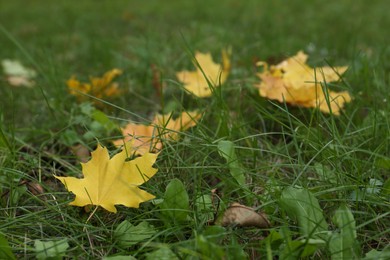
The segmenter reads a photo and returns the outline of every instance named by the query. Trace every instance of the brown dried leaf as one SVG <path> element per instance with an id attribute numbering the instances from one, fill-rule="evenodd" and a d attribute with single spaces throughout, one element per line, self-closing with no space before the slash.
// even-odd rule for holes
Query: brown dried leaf
<path id="1" fill-rule="evenodd" d="M 42 186 L 39 183 L 35 182 L 27 182 L 26 184 L 27 188 L 33 195 L 38 196 L 44 194 L 44 190 Z"/>
<path id="2" fill-rule="evenodd" d="M 76 156 L 77 160 L 83 163 L 85 163 L 89 160 L 90 156 L 90 152 L 89 152 L 88 148 L 81 144 L 77 144 L 70 147 L 71 150 L 74 155 Z"/>
<path id="3" fill-rule="evenodd" d="M 222 226 L 230 226 L 251 227 L 266 228 L 270 227 L 270 223 L 265 213 L 258 213 L 251 208 L 241 204 L 237 203 L 232 203 L 230 207 L 224 212 L 222 219 Z"/>

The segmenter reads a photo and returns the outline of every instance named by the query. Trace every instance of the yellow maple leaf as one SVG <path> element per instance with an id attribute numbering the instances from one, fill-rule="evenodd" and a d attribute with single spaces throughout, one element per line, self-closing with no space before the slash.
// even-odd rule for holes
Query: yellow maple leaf
<path id="1" fill-rule="evenodd" d="M 113 140 L 113 145 L 120 146 L 129 141 L 133 141 L 133 152 L 137 154 L 144 154 L 150 151 L 158 151 L 162 149 L 162 144 L 161 140 L 177 140 L 179 136 L 178 133 L 196 125 L 202 114 L 195 111 L 193 112 L 183 112 L 178 118 L 174 119 L 172 118 L 172 114 L 160 115 L 156 115 L 153 120 L 151 125 L 146 125 L 130 123 L 125 126 L 122 130 L 123 139 Z"/>
<path id="2" fill-rule="evenodd" d="M 162 131 L 162 137 L 166 140 L 177 140 L 179 137 L 178 132 L 183 131 L 196 125 L 198 120 L 201 118 L 202 114 L 196 111 L 191 112 L 183 112 L 177 119 L 173 119 L 172 113 L 163 115 L 156 115 L 153 121 L 155 125 L 157 125 Z"/>
<path id="3" fill-rule="evenodd" d="M 267 62 L 259 62 L 258 65 L 264 67 L 264 72 L 256 74 L 262 80 L 260 84 L 254 85 L 259 88 L 259 94 L 264 97 L 282 102 L 284 101 L 292 105 L 307 107 L 319 108 L 322 112 L 329 113 L 331 108 L 333 114 L 340 115 L 340 109 L 347 103 L 351 101 L 351 97 L 347 91 L 340 92 L 328 91 L 328 94 L 324 93 L 321 86 L 321 82 L 327 82 L 338 81 L 341 75 L 349 68 L 345 66 L 339 67 L 331 67 L 311 68 L 306 63 L 308 56 L 300 50 L 296 55 L 287 59 L 276 65 L 268 66 Z M 329 106 L 327 101 L 329 99 Z"/>
<path id="4" fill-rule="evenodd" d="M 120 204 L 129 207 L 138 208 L 140 203 L 153 199 L 155 196 L 137 187 L 149 180 L 158 170 L 152 167 L 155 162 L 158 154 L 146 153 L 144 155 L 133 160 L 127 161 L 128 151 L 132 149 L 129 142 L 124 149 L 119 153 L 110 158 L 107 148 L 98 145 L 95 151 L 92 152 L 91 160 L 86 163 L 81 163 L 84 178 L 80 179 L 73 177 L 62 177 L 54 176 L 58 179 L 65 185 L 67 189 L 76 195 L 75 200 L 69 205 L 80 206 L 93 205 L 100 206 L 111 212 L 116 213 L 116 205 Z"/>
<path id="5" fill-rule="evenodd" d="M 162 144 L 158 135 L 158 131 L 155 125 L 147 125 L 131 123 L 128 123 L 125 127 L 121 129 L 124 137 L 123 139 L 118 139 L 113 141 L 114 145 L 119 147 L 126 143 L 130 141 L 133 143 L 132 148 L 132 152 L 142 155 L 151 151 L 158 151 L 162 149 Z"/>
<path id="6" fill-rule="evenodd" d="M 99 99 L 102 99 L 106 97 L 116 96 L 120 94 L 120 91 L 116 82 L 112 82 L 114 78 L 122 74 L 122 71 L 118 69 L 112 69 L 104 74 L 101 78 L 97 77 L 90 77 L 90 83 L 85 83 L 79 82 L 73 75 L 67 82 L 68 89 L 70 94 L 75 95 L 79 101 L 84 101 L 87 97 L 81 94 L 83 93 L 86 94 L 91 95 Z M 98 104 L 98 100 L 94 100 L 94 103 Z"/>
<path id="7" fill-rule="evenodd" d="M 231 50 L 222 50 L 222 65 L 218 64 L 214 62 L 210 53 L 195 52 L 195 58 L 198 64 L 194 63 L 197 68 L 196 71 L 187 71 L 187 70 L 176 73 L 176 77 L 183 83 L 185 89 L 193 94 L 198 97 L 206 97 L 211 96 L 212 92 L 209 85 L 208 81 L 215 87 L 222 85 L 226 80 L 228 76 L 231 67 L 230 60 Z M 206 80 L 205 75 L 207 78 Z"/>

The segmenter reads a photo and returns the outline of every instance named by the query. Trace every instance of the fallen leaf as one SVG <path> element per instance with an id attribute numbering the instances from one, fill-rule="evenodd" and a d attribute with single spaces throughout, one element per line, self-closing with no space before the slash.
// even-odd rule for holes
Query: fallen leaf
<path id="1" fill-rule="evenodd" d="M 37 182 L 27 182 L 27 188 L 33 195 L 38 196 L 42 195 L 44 194 L 44 190 L 42 186 Z"/>
<path id="2" fill-rule="evenodd" d="M 85 163 L 89 160 L 90 156 L 90 152 L 88 148 L 85 146 L 81 144 L 77 144 L 70 147 L 70 148 L 73 154 L 76 156 L 77 160 L 83 163 Z"/>
<path id="3" fill-rule="evenodd" d="M 155 125 L 145 125 L 132 123 L 128 123 L 125 127 L 121 129 L 122 131 L 123 139 L 118 139 L 113 141 L 113 144 L 118 147 L 119 147 L 130 141 L 133 143 L 132 147 L 132 151 L 136 154 L 145 154 L 145 153 L 158 151 L 162 149 L 162 144 L 158 135 L 158 131 Z"/>
<path id="4" fill-rule="evenodd" d="M 89 98 L 85 94 L 93 96 L 98 99 L 102 99 L 106 97 L 118 96 L 121 92 L 118 87 L 118 83 L 112 82 L 114 78 L 122 74 L 122 71 L 119 69 L 112 69 L 104 74 L 101 78 L 97 77 L 90 77 L 90 83 L 85 83 L 79 82 L 73 75 L 67 82 L 68 89 L 70 94 L 76 96 L 79 101 L 84 101 Z M 98 100 L 93 99 L 95 104 L 99 104 Z"/>
<path id="5" fill-rule="evenodd" d="M 223 84 L 226 80 L 230 70 L 231 65 L 230 60 L 231 50 L 222 50 L 222 65 L 218 64 L 214 62 L 210 53 L 195 52 L 195 66 L 197 67 L 196 71 L 183 71 L 176 73 L 177 79 L 183 83 L 185 89 L 193 94 L 198 97 L 206 97 L 211 96 L 212 92 L 210 88 L 209 83 L 213 84 L 213 87 L 217 87 Z M 207 78 L 206 80 L 205 75 Z"/>
<path id="6" fill-rule="evenodd" d="M 36 84 L 33 80 L 36 76 L 36 72 L 32 69 L 24 67 L 20 62 L 16 60 L 12 60 L 4 59 L 1 63 L 8 82 L 11 85 L 16 87 L 23 86 L 28 87 L 32 87 Z"/>
<path id="7" fill-rule="evenodd" d="M 131 140 L 133 143 L 133 151 L 137 154 L 143 154 L 151 151 L 153 152 L 162 150 L 162 140 L 169 141 L 176 141 L 179 137 L 179 132 L 187 129 L 196 125 L 202 114 L 196 111 L 192 112 L 184 112 L 177 118 L 173 120 L 172 114 L 160 115 L 156 115 L 153 120 L 151 125 L 146 125 L 130 123 L 125 126 L 122 130 L 123 139 L 114 140 L 113 143 L 116 146 L 120 146 Z"/>
<path id="8" fill-rule="evenodd" d="M 225 211 L 222 218 L 222 223 L 221 221 L 222 226 L 233 226 L 248 227 L 252 227 L 265 228 L 270 227 L 270 223 L 267 217 L 264 213 L 258 213 L 251 208 L 241 204 L 237 203 L 232 203 L 230 207 Z"/>
<path id="9" fill-rule="evenodd" d="M 155 125 L 158 126 L 162 136 L 166 140 L 177 140 L 179 137 L 179 132 L 184 131 L 196 125 L 198 120 L 201 118 L 202 114 L 197 111 L 193 111 L 191 112 L 184 112 L 177 118 L 173 120 L 173 113 L 162 115 L 156 115 L 153 121 Z"/>
<path id="10" fill-rule="evenodd" d="M 263 67 L 264 71 L 257 74 L 262 83 L 254 85 L 259 89 L 260 96 L 298 106 L 310 108 L 318 108 L 323 112 L 330 113 L 330 109 L 334 115 L 340 115 L 340 109 L 344 107 L 344 104 L 351 101 L 351 97 L 347 91 L 338 92 L 330 91 L 325 94 L 320 83 L 338 81 L 341 75 L 349 68 L 345 66 L 339 67 L 331 67 L 311 68 L 306 63 L 308 56 L 300 50 L 296 55 L 287 59 L 276 65 L 268 66 L 267 62 L 258 62 L 257 65 Z M 329 105 L 327 101 L 329 99 Z"/>
<path id="11" fill-rule="evenodd" d="M 100 206 L 109 211 L 115 213 L 117 211 L 115 205 L 120 204 L 129 207 L 138 208 L 140 203 L 147 201 L 156 197 L 147 192 L 138 188 L 138 186 L 149 180 L 158 170 L 152 167 L 155 162 L 158 154 L 146 153 L 144 155 L 133 160 L 127 161 L 128 151 L 132 151 L 130 141 L 121 152 L 110 158 L 107 148 L 98 145 L 95 151 L 92 152 L 91 160 L 86 163 L 81 163 L 84 178 L 80 179 L 72 177 L 62 177 L 54 176 L 58 179 L 65 185 L 67 189 L 76 195 L 75 200 L 70 203 L 70 205 L 79 206 L 93 205 Z"/>

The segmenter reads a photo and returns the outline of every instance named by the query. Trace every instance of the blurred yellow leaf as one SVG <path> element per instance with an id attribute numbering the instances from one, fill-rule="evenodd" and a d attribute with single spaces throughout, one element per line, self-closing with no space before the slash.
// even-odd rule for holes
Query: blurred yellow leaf
<path id="1" fill-rule="evenodd" d="M 196 71 L 187 71 L 187 70 L 176 73 L 177 79 L 183 83 L 185 89 L 193 94 L 198 97 L 207 97 L 212 95 L 212 91 L 207 80 L 215 87 L 222 85 L 226 80 L 228 76 L 231 66 L 230 61 L 231 50 L 222 50 L 222 65 L 218 64 L 214 62 L 210 53 L 195 52 L 195 58 L 197 62 L 195 65 L 197 67 Z M 205 75 L 207 78 L 206 80 Z"/>
<path id="2" fill-rule="evenodd" d="M 130 123 L 125 126 L 122 130 L 122 134 L 125 138 L 113 141 L 113 145 L 120 146 L 129 141 L 133 141 L 133 151 L 137 154 L 144 154 L 150 151 L 154 152 L 162 149 L 162 144 L 161 140 L 177 140 L 179 136 L 178 133 L 196 125 L 202 114 L 198 112 L 184 112 L 177 118 L 173 120 L 172 114 L 160 115 L 156 115 L 153 120 L 151 125 L 146 125 Z"/>
<path id="3" fill-rule="evenodd" d="M 184 112 L 177 118 L 173 120 L 172 114 L 156 115 L 153 121 L 155 125 L 157 125 L 160 129 L 160 133 L 163 139 L 168 140 L 177 140 L 179 136 L 177 132 L 183 131 L 196 125 L 198 120 L 201 118 L 202 114 L 196 111 L 191 112 Z"/>
<path id="4" fill-rule="evenodd" d="M 36 76 L 36 72 L 32 69 L 24 67 L 18 60 L 11 60 L 5 59 L 1 61 L 1 62 L 6 78 L 9 84 L 16 87 L 22 86 L 27 87 L 32 87 L 36 84 L 33 80 Z"/>
<path id="5" fill-rule="evenodd" d="M 104 74 L 101 78 L 97 77 L 91 77 L 89 83 L 85 83 L 79 82 L 73 75 L 67 82 L 68 89 L 70 94 L 75 95 L 79 101 L 83 101 L 89 98 L 82 93 L 86 94 L 91 95 L 99 99 L 102 99 L 106 97 L 118 96 L 121 93 L 118 87 L 118 83 L 112 82 L 114 78 L 122 74 L 122 71 L 118 69 L 112 69 Z M 96 100 L 92 100 L 97 104 L 100 103 Z"/>
<path id="6" fill-rule="evenodd" d="M 339 67 L 329 67 L 311 68 L 306 63 L 308 56 L 300 50 L 296 55 L 287 59 L 276 65 L 268 66 L 267 62 L 259 62 L 258 65 L 263 67 L 263 72 L 257 74 L 262 83 L 254 85 L 259 89 L 259 94 L 264 97 L 297 106 L 318 108 L 323 112 L 330 113 L 329 105 L 333 114 L 338 116 L 345 103 L 351 102 L 351 97 L 347 91 L 338 92 L 330 91 L 326 93 L 322 90 L 321 83 L 328 82 L 338 81 L 341 75 L 349 68 L 345 66 Z"/>
<path id="7" fill-rule="evenodd" d="M 123 139 L 118 139 L 113 141 L 114 145 L 119 147 L 130 141 L 133 143 L 132 150 L 131 152 L 137 154 L 144 154 L 150 151 L 155 152 L 153 151 L 158 151 L 162 149 L 162 144 L 159 137 L 157 128 L 153 125 L 147 125 L 131 123 L 128 123 L 125 127 L 121 129 L 122 131 Z"/>
<path id="8" fill-rule="evenodd" d="M 100 206 L 109 211 L 115 213 L 117 211 L 115 205 L 120 204 L 129 207 L 138 208 L 140 203 L 153 199 L 155 196 L 145 191 L 138 188 L 138 186 L 149 180 L 158 170 L 152 167 L 155 162 L 158 154 L 147 153 L 133 160 L 128 161 L 126 160 L 131 150 L 131 143 L 127 143 L 123 150 L 119 153 L 110 158 L 108 151 L 106 148 L 99 145 L 92 153 L 91 159 L 86 163 L 81 163 L 84 178 L 80 179 L 72 177 L 62 177 L 54 176 L 58 179 L 65 185 L 67 189 L 76 195 L 75 200 L 69 205 L 80 206 L 93 205 Z"/>

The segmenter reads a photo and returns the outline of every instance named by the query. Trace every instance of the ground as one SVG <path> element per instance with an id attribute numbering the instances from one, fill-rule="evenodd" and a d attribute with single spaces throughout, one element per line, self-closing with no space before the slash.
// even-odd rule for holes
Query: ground
<path id="1" fill-rule="evenodd" d="M 387 0 L 297 1 L 266 0 L 188 1 L 91 1 L 16 0 L 2 2 L 0 10 L 0 60 L 17 60 L 36 71 L 33 87 L 16 87 L 9 83 L 3 68 L 0 75 L 0 257 L 12 259 L 57 257 L 89 259 L 131 256 L 135 258 L 204 259 L 314 258 L 319 259 L 377 258 L 389 256 L 389 231 L 390 109 L 388 91 L 390 80 L 389 18 Z M 195 127 L 180 130 L 176 141 L 163 135 L 162 148 L 154 165 L 158 172 L 140 187 L 157 198 L 140 204 L 138 209 L 118 205 L 116 214 L 94 207 L 78 207 L 67 205 L 75 198 L 53 175 L 83 178 L 81 160 L 89 161 L 89 151 L 94 151 L 99 144 L 107 147 L 112 157 L 121 150 L 111 142 L 120 138 L 127 123 L 151 124 L 156 114 L 173 112 L 174 119 L 183 112 L 199 110 L 202 114 Z M 308 63 L 311 67 L 348 66 L 346 73 L 337 82 L 326 82 L 322 87 L 337 91 L 348 91 L 352 99 L 337 115 L 261 97 L 255 85 L 260 83 L 258 61 L 276 64 L 294 55 L 301 50 L 309 55 Z M 199 98 L 185 91 L 175 73 L 185 70 L 195 70 L 193 59 L 196 52 L 210 53 L 216 63 L 222 63 L 221 50 L 231 48 L 229 77 L 210 97 Z M 116 68 L 123 72 L 115 80 L 122 94 L 99 99 L 88 96 L 76 97 L 68 91 L 67 81 L 73 77 L 83 83 Z M 233 202 L 244 205 L 242 209 L 266 216 L 270 225 L 241 227 L 234 225 L 222 226 L 221 220 Z M 83 155 L 75 151 L 76 144 L 87 153 Z"/>

